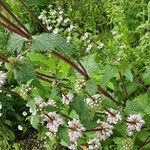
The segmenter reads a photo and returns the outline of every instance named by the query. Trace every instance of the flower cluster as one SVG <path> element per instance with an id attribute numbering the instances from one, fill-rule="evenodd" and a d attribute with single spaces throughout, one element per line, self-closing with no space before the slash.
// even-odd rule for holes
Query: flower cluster
<path id="1" fill-rule="evenodd" d="M 85 129 L 81 123 L 80 120 L 74 119 L 73 120 L 68 122 L 68 130 L 69 138 L 71 142 L 75 147 L 76 144 L 75 143 L 78 139 L 79 138 L 82 136 L 82 132 L 86 130 Z"/>
<path id="2" fill-rule="evenodd" d="M 69 105 L 69 103 L 73 101 L 74 95 L 72 93 L 68 93 L 67 95 L 62 94 L 62 99 L 61 100 L 63 104 Z"/>
<path id="3" fill-rule="evenodd" d="M 46 106 L 48 106 L 55 107 L 56 105 L 56 103 L 53 99 L 49 98 L 46 104 Z"/>
<path id="4" fill-rule="evenodd" d="M 95 94 L 97 95 L 94 95 L 90 97 L 86 98 L 86 101 L 89 106 L 93 108 L 93 107 L 97 107 L 100 106 L 101 100 L 100 102 L 101 95 L 99 94 Z"/>
<path id="5" fill-rule="evenodd" d="M 110 109 L 106 111 L 107 117 L 107 122 L 110 124 L 114 124 L 114 125 L 118 123 L 118 122 L 122 120 L 122 118 L 119 111 L 115 110 L 111 108 Z"/>
<path id="6" fill-rule="evenodd" d="M 0 88 L 5 84 L 7 76 L 6 73 L 5 73 L 2 71 L 0 71 Z"/>
<path id="7" fill-rule="evenodd" d="M 140 114 L 135 114 L 133 115 L 129 115 L 129 117 L 127 117 L 127 132 L 129 136 L 132 136 L 134 131 L 141 131 L 142 126 L 145 124 L 145 123 Z"/>
<path id="8" fill-rule="evenodd" d="M 36 105 L 37 105 L 39 110 L 41 111 L 46 105 L 46 104 L 43 99 L 39 96 L 34 98 L 35 100 Z"/>
<path id="9" fill-rule="evenodd" d="M 102 122 L 98 121 L 96 122 L 101 124 L 101 128 L 99 129 L 97 130 L 99 131 L 96 131 L 97 136 L 101 139 L 99 140 L 105 140 L 113 134 L 113 131 L 112 131 L 114 128 L 114 126 L 109 124 L 110 123 L 104 122 Z"/>
<path id="10" fill-rule="evenodd" d="M 63 119 L 60 115 L 55 112 L 50 112 L 46 115 L 45 115 L 43 120 L 46 124 L 46 126 L 49 130 L 50 131 L 53 133 L 57 133 L 59 126 L 63 124 L 64 123 Z"/>
<path id="11" fill-rule="evenodd" d="M 100 145 L 100 140 L 96 138 L 89 140 L 88 143 L 88 149 L 91 150 L 96 150 L 100 148 L 101 144 Z"/>
<path id="12" fill-rule="evenodd" d="M 77 79 L 75 83 L 75 91 L 78 92 L 79 92 L 85 87 L 86 83 L 84 79 Z"/>

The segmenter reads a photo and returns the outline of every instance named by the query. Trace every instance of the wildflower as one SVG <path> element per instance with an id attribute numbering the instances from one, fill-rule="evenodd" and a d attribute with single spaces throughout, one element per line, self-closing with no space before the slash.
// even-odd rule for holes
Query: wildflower
<path id="1" fill-rule="evenodd" d="M 68 44 L 69 43 L 71 39 L 71 36 L 68 36 L 67 39 Z"/>
<path id="2" fill-rule="evenodd" d="M 85 129 L 81 123 L 80 120 L 74 119 L 73 120 L 68 122 L 68 127 L 69 129 L 68 130 L 69 134 L 69 138 L 71 142 L 75 142 L 78 138 L 82 136 L 82 132 L 86 130 Z"/>
<path id="3" fill-rule="evenodd" d="M 23 127 L 20 125 L 18 125 L 18 130 L 22 131 Z"/>
<path id="4" fill-rule="evenodd" d="M 93 47 L 92 44 L 88 44 L 88 48 L 87 46 L 86 50 L 88 53 L 92 48 Z"/>
<path id="5" fill-rule="evenodd" d="M 29 111 L 33 116 L 35 116 L 37 112 L 36 109 L 34 109 L 30 108 Z"/>
<path id="6" fill-rule="evenodd" d="M 6 73 L 5 73 L 2 71 L 0 71 L 0 87 L 1 87 L 5 84 L 7 76 Z"/>
<path id="7" fill-rule="evenodd" d="M 22 115 L 25 116 L 27 116 L 27 112 L 25 111 L 23 111 Z"/>
<path id="8" fill-rule="evenodd" d="M 67 24 L 68 23 L 70 19 L 69 18 L 65 18 L 67 19 L 64 19 L 64 24 Z"/>
<path id="9" fill-rule="evenodd" d="M 46 104 L 41 97 L 40 98 L 39 96 L 34 98 L 35 100 L 35 102 L 39 109 L 42 110 L 45 106 Z"/>
<path id="10" fill-rule="evenodd" d="M 0 113 L 0 118 L 2 115 L 2 113 Z"/>
<path id="11" fill-rule="evenodd" d="M 113 131 L 112 131 L 114 127 L 108 123 L 106 122 L 101 122 L 101 129 L 100 127 L 99 131 L 96 132 L 98 136 L 100 139 L 100 140 L 104 140 L 111 136 L 113 133 Z M 96 122 L 99 123 L 99 122 L 100 121 Z"/>
<path id="12" fill-rule="evenodd" d="M 68 32 L 72 32 L 76 27 L 74 25 L 70 25 L 69 29 L 68 27 Z"/>
<path id="13" fill-rule="evenodd" d="M 60 24 L 63 19 L 62 15 L 61 17 L 60 15 L 57 20 L 58 24 Z"/>
<path id="14" fill-rule="evenodd" d="M 104 43 L 100 43 L 97 48 L 100 49 L 102 49 L 104 47 Z"/>
<path id="15" fill-rule="evenodd" d="M 146 123 L 145 122 L 142 118 L 140 114 L 136 114 L 132 115 L 129 115 L 129 117 L 127 117 L 127 132 L 129 136 L 132 136 L 134 131 L 141 131 L 142 126 Z"/>
<path id="16" fill-rule="evenodd" d="M 90 140 L 89 139 L 88 146 L 89 144 L 88 149 L 90 150 L 94 150 L 99 149 L 101 145 L 99 139 L 95 138 Z"/>
<path id="17" fill-rule="evenodd" d="M 46 106 L 50 106 L 55 107 L 56 106 L 56 102 L 52 99 L 49 98 L 48 103 L 47 101 Z"/>
<path id="18" fill-rule="evenodd" d="M 58 34 L 59 30 L 58 28 L 55 28 L 53 31 L 54 34 Z"/>
<path id="19" fill-rule="evenodd" d="M 66 94 L 68 95 L 63 95 L 62 93 L 62 99 L 61 100 L 63 104 L 69 105 L 69 103 L 73 101 L 74 95 L 71 93 Z"/>
<path id="20" fill-rule="evenodd" d="M 71 144 L 68 148 L 71 150 L 77 150 L 77 142 L 71 142 Z"/>
<path id="21" fill-rule="evenodd" d="M 77 79 L 75 83 L 75 91 L 77 91 L 77 92 L 81 90 L 85 87 L 86 83 L 84 79 Z"/>
<path id="22" fill-rule="evenodd" d="M 95 94 L 97 95 L 94 95 L 86 99 L 87 104 L 91 107 L 98 107 L 101 101 L 99 100 L 101 96 L 100 94 Z"/>
<path id="23" fill-rule="evenodd" d="M 90 34 L 86 32 L 82 37 L 82 40 L 84 40 L 88 39 L 89 35 Z"/>
<path id="24" fill-rule="evenodd" d="M 57 132 L 60 125 L 64 123 L 64 122 L 61 116 L 55 112 L 50 112 L 46 115 L 45 116 L 43 121 L 47 123 L 46 127 L 52 132 L 55 133 Z"/>
<path id="25" fill-rule="evenodd" d="M 120 114 L 120 112 L 118 112 L 118 111 L 111 108 L 107 111 L 106 112 L 107 116 L 108 114 L 107 122 L 110 124 L 117 124 L 120 120 L 121 122 L 122 118 Z"/>
<path id="26" fill-rule="evenodd" d="M 2 108 L 2 103 L 0 101 L 0 111 Z"/>

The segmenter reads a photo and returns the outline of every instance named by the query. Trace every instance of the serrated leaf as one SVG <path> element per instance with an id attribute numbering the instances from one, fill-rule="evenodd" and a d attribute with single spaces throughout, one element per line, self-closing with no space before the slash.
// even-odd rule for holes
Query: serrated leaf
<path id="1" fill-rule="evenodd" d="M 81 62 L 83 66 L 84 66 L 88 73 L 96 72 L 98 69 L 98 65 L 95 58 L 95 54 L 91 55 L 88 55 L 82 58 Z"/>
<path id="2" fill-rule="evenodd" d="M 14 53 L 15 52 L 20 53 L 22 50 L 24 46 L 24 44 L 26 40 L 27 39 L 25 39 L 22 37 L 14 33 L 12 33 L 9 38 L 9 40 L 8 40 L 6 49 L 9 51 Z"/>
<path id="3" fill-rule="evenodd" d="M 30 121 L 32 126 L 36 129 L 37 129 L 40 121 L 40 116 L 38 115 L 34 115 L 36 116 L 32 115 L 31 118 L 31 120 Z"/>
<path id="4" fill-rule="evenodd" d="M 104 86 L 113 78 L 118 71 L 118 70 L 116 66 L 107 65 L 104 70 L 104 74 L 102 79 L 101 84 Z"/>
<path id="5" fill-rule="evenodd" d="M 150 85 L 150 71 L 149 70 L 145 72 L 142 76 L 142 78 L 144 82 L 146 85 Z"/>
<path id="6" fill-rule="evenodd" d="M 85 89 L 90 95 L 94 95 L 97 91 L 97 82 L 93 79 L 89 80 L 86 82 L 86 86 Z"/>
<path id="7" fill-rule="evenodd" d="M 125 77 L 128 78 L 132 83 L 133 81 L 133 76 L 131 70 L 128 68 L 127 68 L 124 73 Z"/>
<path id="8" fill-rule="evenodd" d="M 34 36 L 32 42 L 31 50 L 35 52 L 46 52 L 50 51 L 49 52 L 53 50 L 53 51 L 57 51 L 64 54 L 69 54 L 71 55 L 76 53 L 78 51 L 75 51 L 75 50 L 71 44 L 67 43 L 65 39 L 59 35 L 58 34 L 46 33 L 42 33 L 42 34 Z"/>

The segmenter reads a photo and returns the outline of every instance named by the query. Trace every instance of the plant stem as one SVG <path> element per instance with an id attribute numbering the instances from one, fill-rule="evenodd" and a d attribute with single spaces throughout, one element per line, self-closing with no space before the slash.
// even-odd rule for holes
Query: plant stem
<path id="1" fill-rule="evenodd" d="M 23 31 L 27 31 L 26 32 L 30 37 L 31 35 L 29 31 L 19 20 L 12 12 L 9 8 L 4 2 L 0 1 L 1 6 L 7 11 L 10 15 L 18 24 L 19 25 L 25 30 Z"/>
<path id="2" fill-rule="evenodd" d="M 119 73 L 120 78 L 122 82 L 122 83 L 125 93 L 126 97 L 129 99 L 130 99 L 129 96 L 125 83 L 122 75 L 120 71 Z"/>
<path id="3" fill-rule="evenodd" d="M 0 59 L 2 62 L 9 63 L 10 61 L 2 54 L 0 54 Z"/>

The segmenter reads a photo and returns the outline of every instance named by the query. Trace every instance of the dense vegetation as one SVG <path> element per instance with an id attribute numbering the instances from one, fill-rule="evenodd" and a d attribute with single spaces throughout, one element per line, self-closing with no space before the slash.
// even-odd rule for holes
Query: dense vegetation
<path id="1" fill-rule="evenodd" d="M 61 150 L 65 149 L 78 150 L 150 150 L 150 48 L 150 2 L 146 0 L 103 0 L 99 1 L 95 0 L 59 0 L 54 2 L 47 0 L 0 0 L 0 85 L 0 150 Z"/>

